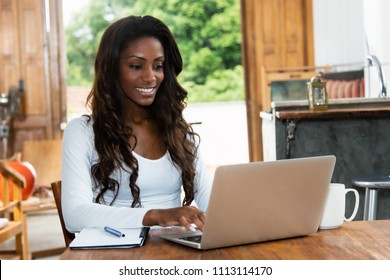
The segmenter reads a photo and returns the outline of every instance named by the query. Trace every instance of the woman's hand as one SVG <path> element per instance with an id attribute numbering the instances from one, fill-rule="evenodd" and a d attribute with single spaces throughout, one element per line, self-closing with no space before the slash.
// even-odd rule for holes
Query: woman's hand
<path id="1" fill-rule="evenodd" d="M 192 224 L 195 224 L 198 229 L 202 231 L 206 216 L 205 213 L 195 207 L 191 206 L 185 206 L 183 207 L 174 208 L 168 209 L 161 209 L 149 210 L 145 215 L 143 221 L 143 226 L 152 226 L 156 225 L 165 227 L 166 226 L 183 226 L 190 230 L 192 229 Z"/>

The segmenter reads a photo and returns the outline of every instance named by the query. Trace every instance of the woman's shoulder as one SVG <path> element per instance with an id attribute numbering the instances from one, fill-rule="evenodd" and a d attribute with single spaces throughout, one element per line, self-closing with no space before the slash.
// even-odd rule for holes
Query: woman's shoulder
<path id="1" fill-rule="evenodd" d="M 92 117 L 89 115 L 83 115 L 76 117 L 70 120 L 67 124 L 66 128 L 74 126 L 84 126 L 84 127 L 88 126 L 92 126 Z"/>
<path id="2" fill-rule="evenodd" d="M 87 115 L 84 115 L 77 117 L 70 120 L 67 124 L 65 129 L 65 133 L 68 132 L 74 133 L 78 131 L 78 132 L 82 132 L 84 133 L 88 131 L 92 131 L 92 124 L 93 122 L 91 116 Z"/>

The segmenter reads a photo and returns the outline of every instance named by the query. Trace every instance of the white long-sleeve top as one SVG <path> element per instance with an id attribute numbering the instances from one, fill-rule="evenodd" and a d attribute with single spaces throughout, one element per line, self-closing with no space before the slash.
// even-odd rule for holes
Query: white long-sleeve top
<path id="1" fill-rule="evenodd" d="M 88 122 L 86 117 L 79 117 L 69 122 L 64 133 L 63 140 L 62 175 L 62 209 L 66 228 L 72 232 L 77 232 L 86 227 L 100 227 L 109 226 L 121 228 L 141 227 L 144 216 L 149 209 L 167 209 L 181 206 L 181 189 L 182 185 L 181 172 L 174 165 L 168 152 L 161 159 L 151 160 L 143 157 L 133 152 L 139 164 L 139 176 L 137 181 L 140 191 L 141 208 L 130 208 L 133 200 L 129 185 L 130 169 L 117 171 L 111 176 L 119 182 L 119 192 L 113 204 L 110 206 L 114 194 L 108 190 L 104 196 L 105 204 L 99 204 L 94 202 L 98 192 L 91 174 L 91 166 L 98 162 L 99 157 L 94 146 L 94 135 L 92 125 L 92 119 Z M 196 159 L 195 192 L 195 203 L 201 210 L 206 211 L 210 195 L 212 180 L 199 152 Z"/>

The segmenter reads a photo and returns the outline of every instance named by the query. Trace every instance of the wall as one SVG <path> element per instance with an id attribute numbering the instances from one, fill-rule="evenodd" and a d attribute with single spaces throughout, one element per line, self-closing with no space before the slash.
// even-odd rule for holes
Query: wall
<path id="1" fill-rule="evenodd" d="M 363 66 L 365 54 L 363 13 L 363 0 L 313 0 L 313 15 L 314 37 L 314 46 L 315 62 L 316 66 L 333 65 L 346 65 L 340 70 L 356 69 L 356 67 Z"/>

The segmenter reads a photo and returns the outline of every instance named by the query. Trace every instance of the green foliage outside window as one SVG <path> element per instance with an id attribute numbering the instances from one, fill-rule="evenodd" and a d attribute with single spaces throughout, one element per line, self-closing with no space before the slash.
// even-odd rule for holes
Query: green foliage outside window
<path id="1" fill-rule="evenodd" d="M 113 21 L 119 18 L 130 15 L 152 15 L 164 21 L 170 28 L 176 39 L 182 54 L 184 62 L 184 69 L 179 78 L 183 85 L 189 93 L 189 102 L 244 100 L 243 68 L 241 58 L 241 44 L 240 7 L 239 0 L 93 0 L 82 10 L 73 15 L 71 23 L 66 27 L 67 45 L 67 82 L 69 86 L 91 86 L 93 79 L 93 66 L 95 54 L 102 34 L 106 27 Z"/>

